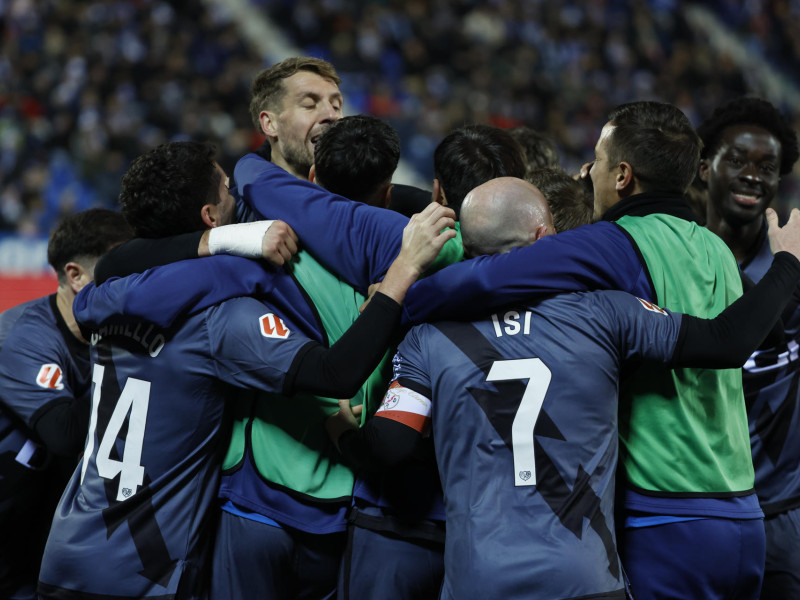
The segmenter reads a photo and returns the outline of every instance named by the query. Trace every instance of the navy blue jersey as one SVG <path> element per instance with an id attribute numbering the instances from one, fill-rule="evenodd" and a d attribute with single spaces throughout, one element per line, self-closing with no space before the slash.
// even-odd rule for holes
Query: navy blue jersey
<path id="1" fill-rule="evenodd" d="M 144 321 L 104 321 L 108 314 L 94 314 L 95 323 L 106 323 L 92 334 L 92 407 L 87 444 L 82 462 L 73 475 L 56 511 L 41 569 L 39 591 L 44 598 L 76 598 L 91 594 L 121 598 L 191 598 L 197 591 L 208 542 L 210 508 L 217 495 L 221 455 L 227 441 L 220 434 L 225 399 L 234 387 L 281 392 L 285 375 L 301 349 L 311 343 L 289 320 L 255 299 L 237 298 L 194 314 L 163 329 Z M 115 307 L 97 304 L 112 315 Z M 84 324 L 93 321 L 83 314 Z"/>
<path id="2" fill-rule="evenodd" d="M 634 357 L 669 362 L 678 338 L 681 318 L 619 291 L 562 295 L 527 308 L 501 312 L 474 323 L 448 322 L 421 325 L 412 330 L 400 346 L 396 359 L 395 384 L 376 416 L 395 418 L 423 432 L 430 419 L 444 492 L 447 522 L 444 598 L 571 598 L 603 593 L 622 593 L 623 579 L 616 549 L 613 518 L 614 478 L 618 450 L 617 399 L 620 362 Z"/>
<path id="3" fill-rule="evenodd" d="M 756 351 L 743 367 L 743 382 L 748 415 L 753 461 L 755 469 L 755 488 L 764 512 L 768 516 L 800 505 L 800 437 L 791 433 L 800 431 L 800 309 L 796 297 L 784 313 L 785 343 L 779 347 Z M 745 273 L 754 281 L 759 281 L 770 267 L 773 256 L 764 230 L 763 240 L 754 256 L 742 265 Z"/>
<path id="4" fill-rule="evenodd" d="M 37 435 L 35 429 L 40 418 L 50 410 L 75 400 L 89 404 L 89 350 L 69 330 L 57 308 L 55 294 L 22 304 L 0 315 L 0 441 L 0 564 L 0 597 L 11 596 L 15 588 L 22 586 L 35 586 L 37 571 L 52 514 L 78 457 L 55 457 Z"/>
<path id="5" fill-rule="evenodd" d="M 0 339 L 0 403 L 32 432 L 44 408 L 55 402 L 63 401 L 82 396 L 88 392 L 89 379 L 88 347 L 77 340 L 64 322 L 56 306 L 55 295 L 34 300 L 9 310 L 0 315 L 0 331 L 4 331 L 5 339 Z"/>

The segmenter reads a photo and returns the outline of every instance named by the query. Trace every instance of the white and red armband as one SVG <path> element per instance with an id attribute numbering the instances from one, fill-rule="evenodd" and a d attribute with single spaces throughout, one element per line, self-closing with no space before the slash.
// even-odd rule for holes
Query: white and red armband
<path id="1" fill-rule="evenodd" d="M 403 386 L 397 381 L 393 381 L 388 389 L 383 401 L 374 416 L 381 417 L 400 422 L 424 435 L 429 431 L 431 419 L 431 399 L 418 392 Z"/>

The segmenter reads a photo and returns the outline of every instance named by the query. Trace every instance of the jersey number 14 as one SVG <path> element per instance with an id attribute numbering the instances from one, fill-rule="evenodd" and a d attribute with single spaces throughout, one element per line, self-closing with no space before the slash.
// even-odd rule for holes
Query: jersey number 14
<path id="1" fill-rule="evenodd" d="M 144 468 L 141 464 L 141 459 L 150 394 L 151 382 L 129 377 L 118 399 L 98 447 L 95 461 L 99 477 L 111 480 L 119 475 L 119 485 L 116 500 L 122 501 L 126 500 L 134 495 L 142 484 L 144 479 Z M 84 454 L 81 472 L 81 484 L 84 478 L 90 457 L 94 454 L 95 436 L 105 367 L 95 363 L 92 380 L 94 385 L 92 400 L 92 407 L 87 445 Z M 111 453 L 129 414 L 128 425 L 122 453 L 122 461 L 112 458 Z"/>

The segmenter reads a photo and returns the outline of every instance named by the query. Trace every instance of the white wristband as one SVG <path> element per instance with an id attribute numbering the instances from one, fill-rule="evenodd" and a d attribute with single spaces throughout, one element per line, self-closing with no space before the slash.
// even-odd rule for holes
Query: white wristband
<path id="1" fill-rule="evenodd" d="M 212 228 L 209 233 L 208 245 L 210 254 L 229 254 L 237 256 L 252 258 L 262 258 L 262 241 L 265 234 L 273 222 L 271 219 L 247 223 L 235 224 Z"/>

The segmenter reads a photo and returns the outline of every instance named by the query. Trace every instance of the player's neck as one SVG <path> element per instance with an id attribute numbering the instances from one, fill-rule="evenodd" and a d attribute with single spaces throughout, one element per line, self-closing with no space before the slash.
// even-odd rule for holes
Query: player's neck
<path id="1" fill-rule="evenodd" d="M 63 285 L 59 285 L 56 295 L 56 302 L 58 310 L 71 333 L 81 342 L 88 344 L 88 341 L 82 335 L 74 316 L 72 308 L 75 294 L 69 286 Z"/>
<path id="2" fill-rule="evenodd" d="M 740 225 L 733 225 L 721 218 L 716 212 L 709 210 L 707 216 L 707 228 L 717 234 L 726 244 L 730 249 L 738 262 L 745 260 L 759 236 L 762 226 L 762 219 L 757 219 L 748 223 Z"/>
<path id="3" fill-rule="evenodd" d="M 272 162 L 286 171 L 299 179 L 304 180 L 308 180 L 308 172 L 300 174 L 298 174 L 294 168 L 288 164 L 282 155 L 273 150 L 273 158 Z"/>

